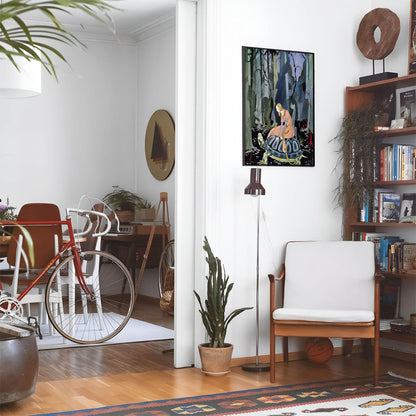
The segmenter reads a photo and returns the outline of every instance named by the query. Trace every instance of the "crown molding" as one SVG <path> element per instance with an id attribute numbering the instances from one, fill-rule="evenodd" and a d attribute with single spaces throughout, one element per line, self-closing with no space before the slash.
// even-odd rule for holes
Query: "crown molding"
<path id="1" fill-rule="evenodd" d="M 108 42 L 132 45 L 147 40 L 174 28 L 176 24 L 176 12 L 173 8 L 171 11 L 145 24 L 137 27 L 127 28 L 117 28 L 117 24 L 111 25 L 89 25 L 65 23 L 62 25 L 67 31 L 75 36 L 82 42 Z M 32 19 L 28 22 L 31 24 L 42 24 L 42 21 Z"/>
<path id="2" fill-rule="evenodd" d="M 175 9 L 169 13 L 164 15 L 157 18 L 145 25 L 143 25 L 128 32 L 129 37 L 137 42 L 141 42 L 147 40 L 172 29 L 176 27 L 176 16 Z"/>

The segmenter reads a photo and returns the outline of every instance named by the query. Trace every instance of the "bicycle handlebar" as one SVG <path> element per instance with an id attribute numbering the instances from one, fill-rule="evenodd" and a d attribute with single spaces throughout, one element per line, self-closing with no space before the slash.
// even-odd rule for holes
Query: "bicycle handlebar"
<path id="1" fill-rule="evenodd" d="M 110 231 L 111 225 L 111 221 L 106 214 L 99 212 L 90 210 L 86 210 L 74 208 L 66 208 L 67 215 L 74 213 L 87 219 L 87 225 L 85 230 L 73 234 L 79 236 L 83 236 L 88 234 L 91 230 L 93 224 L 93 220 L 89 216 L 99 216 L 105 220 L 105 230 L 96 232 L 91 236 L 95 237 L 102 236 L 106 234 Z"/>

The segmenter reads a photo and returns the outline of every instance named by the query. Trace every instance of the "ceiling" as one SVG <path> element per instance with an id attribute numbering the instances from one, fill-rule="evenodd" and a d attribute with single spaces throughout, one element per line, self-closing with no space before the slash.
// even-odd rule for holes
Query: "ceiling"
<path id="1" fill-rule="evenodd" d="M 108 3 L 116 8 L 110 14 L 112 25 L 106 25 L 101 22 L 78 10 L 71 10 L 71 13 L 57 13 L 56 15 L 59 21 L 71 31 L 78 31 L 82 25 L 82 30 L 88 33 L 99 33 L 108 32 L 108 26 L 114 26 L 115 33 L 120 36 L 132 36 L 151 27 L 172 19 L 175 15 L 176 4 L 176 0 L 106 0 Z M 44 21 L 44 16 L 39 13 L 34 13 L 30 15 L 30 20 L 35 21 Z"/>
<path id="2" fill-rule="evenodd" d="M 128 34 L 135 31 L 141 30 L 161 20 L 174 15 L 175 10 L 176 0 L 118 0 L 116 1 L 109 1 L 109 3 L 114 5 L 121 10 L 112 12 L 111 16 L 115 23 L 116 31 L 121 34 Z"/>

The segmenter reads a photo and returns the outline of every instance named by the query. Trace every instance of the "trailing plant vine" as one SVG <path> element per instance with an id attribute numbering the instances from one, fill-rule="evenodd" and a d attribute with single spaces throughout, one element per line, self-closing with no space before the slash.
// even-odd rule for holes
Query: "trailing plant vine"
<path id="1" fill-rule="evenodd" d="M 376 141 L 374 131 L 376 109 L 373 107 L 365 109 L 357 109 L 350 112 L 345 116 L 340 130 L 338 134 L 334 139 L 340 143 L 338 163 L 343 165 L 342 173 L 339 179 L 338 185 L 335 190 L 335 198 L 339 206 L 346 208 L 347 205 L 358 208 L 373 194 L 377 162 L 377 152 Z"/>

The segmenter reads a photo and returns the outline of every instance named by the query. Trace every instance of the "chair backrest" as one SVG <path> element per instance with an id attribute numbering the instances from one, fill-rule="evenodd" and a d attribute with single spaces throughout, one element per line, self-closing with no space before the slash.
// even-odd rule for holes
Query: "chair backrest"
<path id="1" fill-rule="evenodd" d="M 101 237 L 92 236 L 100 230 L 102 219 L 102 217 L 95 215 L 90 215 L 91 225 L 90 231 L 85 235 L 86 241 L 82 242 L 81 245 L 82 251 L 99 250 L 101 245 Z M 102 213 L 104 212 L 104 204 L 95 204 L 91 210 Z"/>
<path id="2" fill-rule="evenodd" d="M 306 241 L 304 242 L 289 242 L 286 247 L 285 264 L 285 274 L 284 307 L 315 309 L 332 309 L 336 310 L 349 309 L 374 309 L 374 275 L 375 271 L 374 250 L 374 243 L 366 241 L 328 241 L 324 242 L 314 241 Z"/>
<path id="3" fill-rule="evenodd" d="M 29 233 L 33 241 L 34 259 L 34 264 L 29 266 L 37 269 L 45 267 L 55 255 L 55 235 L 57 236 L 59 248 L 62 246 L 62 226 L 58 224 L 57 225 L 29 226 L 24 227 Z M 61 219 L 59 208 L 56 205 L 48 203 L 31 203 L 23 205 L 17 217 L 17 221 L 60 221 Z M 19 235 L 23 235 L 23 251 L 28 254 L 28 244 L 26 239 L 20 228 L 15 225 L 12 236 L 13 237 L 8 250 L 7 262 L 14 267 L 16 260 L 16 251 Z"/>

